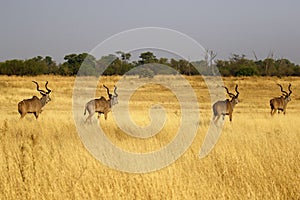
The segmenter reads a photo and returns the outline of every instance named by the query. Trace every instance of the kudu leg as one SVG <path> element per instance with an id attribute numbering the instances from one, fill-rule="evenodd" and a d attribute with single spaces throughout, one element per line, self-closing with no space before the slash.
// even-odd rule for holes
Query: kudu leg
<path id="1" fill-rule="evenodd" d="M 282 111 L 283 111 L 284 116 L 286 113 L 286 106 L 284 106 Z"/>
<path id="2" fill-rule="evenodd" d="M 93 112 L 93 114 L 89 114 L 89 115 L 85 121 L 86 124 L 88 120 L 91 124 L 91 119 L 94 114 Z"/>
<path id="3" fill-rule="evenodd" d="M 214 123 L 216 123 L 219 119 L 221 115 L 217 115 L 216 117 L 215 115 Z"/>
<path id="4" fill-rule="evenodd" d="M 273 116 L 276 112 L 278 110 L 274 109 L 271 109 L 271 115 Z"/>
<path id="5" fill-rule="evenodd" d="M 36 119 L 38 119 L 39 113 L 37 112 L 34 113 Z"/>
<path id="6" fill-rule="evenodd" d="M 105 113 L 101 112 L 98 112 L 98 119 L 102 116 L 100 115 Z"/>
<path id="7" fill-rule="evenodd" d="M 20 119 L 23 119 L 25 117 L 26 113 L 22 113 Z"/>

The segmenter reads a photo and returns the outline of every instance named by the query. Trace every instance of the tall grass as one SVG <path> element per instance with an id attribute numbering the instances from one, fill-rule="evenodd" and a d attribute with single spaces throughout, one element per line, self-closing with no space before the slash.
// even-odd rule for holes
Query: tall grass
<path id="1" fill-rule="evenodd" d="M 106 166 L 96 160 L 83 146 L 77 134 L 72 115 L 72 90 L 74 78 L 51 76 L 25 77 L 11 77 L 1 76 L 0 81 L 1 100 L 0 131 L 0 199 L 184 199 L 299 199 L 300 171 L 300 135 L 299 122 L 300 96 L 298 92 L 300 87 L 300 78 L 225 78 L 223 83 L 233 90 L 235 84 L 239 84 L 240 96 L 240 102 L 234 110 L 232 124 L 226 117 L 222 134 L 214 149 L 204 159 L 199 159 L 199 151 L 209 125 L 212 113 L 207 88 L 200 77 L 186 77 L 194 88 L 200 105 L 200 125 L 195 139 L 186 153 L 170 166 L 154 172 L 143 174 L 134 174 L 117 171 Z M 162 131 L 150 139 L 135 139 L 125 134 L 116 124 L 110 113 L 106 122 L 101 115 L 100 123 L 108 138 L 116 145 L 129 151 L 138 152 L 147 152 L 159 149 L 169 143 L 175 135 L 180 123 L 179 105 L 171 91 L 162 90 L 156 85 L 149 85 L 137 91 L 132 97 L 130 105 L 131 115 L 137 124 L 144 125 L 150 122 L 148 115 L 148 109 L 153 102 L 160 102 L 165 107 L 168 119 Z M 41 82 L 50 81 L 48 86 L 53 91 L 51 95 L 52 100 L 45 108 L 37 121 L 32 114 L 27 114 L 23 120 L 19 120 L 19 114 L 17 110 L 17 102 L 25 98 L 29 98 L 33 95 L 40 96 L 31 80 Z M 276 83 L 282 83 L 285 87 L 290 81 L 292 85 L 292 100 L 289 104 L 286 115 L 281 114 L 270 117 L 269 98 L 280 95 L 280 91 Z M 104 83 L 111 88 L 121 77 L 104 77 L 99 84 Z M 106 91 L 99 86 L 98 94 L 106 97 Z M 97 121 L 96 116 L 93 121 Z M 150 94 L 153 90 L 157 91 Z"/>

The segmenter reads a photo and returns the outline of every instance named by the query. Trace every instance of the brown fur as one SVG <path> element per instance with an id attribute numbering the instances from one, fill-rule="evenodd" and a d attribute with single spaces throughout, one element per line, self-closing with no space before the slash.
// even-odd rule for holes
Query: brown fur
<path id="1" fill-rule="evenodd" d="M 224 87 L 229 95 L 230 95 L 231 99 L 232 100 L 227 99 L 223 101 L 217 101 L 213 106 L 214 122 L 217 122 L 221 116 L 223 116 L 223 120 L 225 115 L 229 115 L 229 118 L 231 122 L 232 120 L 232 116 L 233 110 L 235 106 L 238 102 L 238 97 L 239 93 L 237 90 L 238 86 L 237 84 L 235 90 L 237 94 L 235 95 L 231 93 L 229 93 L 228 89 L 225 87 Z"/>
<path id="2" fill-rule="evenodd" d="M 100 116 L 100 114 L 104 114 L 105 120 L 107 120 L 107 114 L 110 112 L 113 105 L 117 104 L 117 99 L 116 86 L 114 91 L 115 95 L 113 95 L 109 93 L 109 89 L 105 86 L 104 86 L 107 90 L 107 91 L 109 98 L 107 101 L 104 96 L 100 97 L 102 98 L 90 100 L 85 106 L 84 116 L 88 110 L 89 115 L 86 120 L 87 123 L 88 119 L 91 123 L 91 118 L 95 113 L 96 111 L 98 114 L 98 119 Z"/>
<path id="3" fill-rule="evenodd" d="M 98 119 L 100 116 L 100 114 L 104 114 L 105 120 L 107 120 L 107 114 L 111 111 L 111 107 L 110 100 L 106 100 L 103 96 L 101 98 L 97 99 L 90 100 L 86 105 L 85 108 L 84 116 L 88 110 L 89 115 L 86 120 L 86 123 L 89 119 L 91 122 L 91 117 L 93 116 L 95 112 L 98 112 Z"/>
<path id="4" fill-rule="evenodd" d="M 39 115 L 42 111 L 42 109 L 51 99 L 49 95 L 51 91 L 51 90 L 47 88 L 48 81 L 47 83 L 46 81 L 46 85 L 45 85 L 48 92 L 46 92 L 42 90 L 40 90 L 37 82 L 33 81 L 37 86 L 37 89 L 43 97 L 39 98 L 36 96 L 34 96 L 30 99 L 25 99 L 19 102 L 18 105 L 18 111 L 20 114 L 22 119 L 27 113 L 33 113 L 37 119 Z"/>
<path id="5" fill-rule="evenodd" d="M 238 102 L 238 100 L 233 98 L 230 100 L 228 99 L 224 101 L 218 101 L 213 105 L 214 119 L 215 123 L 219 119 L 222 114 L 223 118 L 223 120 L 225 115 L 229 115 L 229 118 L 231 122 L 232 120 L 232 116 L 233 110 L 235 106 Z"/>
<path id="6" fill-rule="evenodd" d="M 274 115 L 277 110 L 279 114 L 279 111 L 283 111 L 283 114 L 286 114 L 286 110 L 288 102 L 291 100 L 288 96 L 288 98 L 282 96 L 280 97 L 276 97 L 270 100 L 271 114 L 272 115 Z"/>
<path id="7" fill-rule="evenodd" d="M 274 115 L 278 110 L 278 114 L 281 111 L 283 111 L 283 114 L 286 114 L 286 111 L 287 105 L 291 100 L 290 96 L 292 92 L 290 88 L 291 86 L 291 84 L 289 84 L 288 90 L 289 88 L 289 93 L 283 90 L 282 86 L 279 83 L 278 85 L 280 86 L 282 94 L 284 95 L 280 97 L 276 97 L 270 100 L 271 114 L 272 115 Z"/>

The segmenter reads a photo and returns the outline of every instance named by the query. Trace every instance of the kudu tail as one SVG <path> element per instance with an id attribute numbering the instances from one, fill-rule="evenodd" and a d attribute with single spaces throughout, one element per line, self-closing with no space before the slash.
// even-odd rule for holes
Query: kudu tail
<path id="1" fill-rule="evenodd" d="M 217 110 L 214 104 L 212 107 L 214 117 L 216 117 L 218 114 Z"/>
<path id="2" fill-rule="evenodd" d="M 214 110 L 213 109 L 213 113 L 214 117 L 218 115 L 218 112 Z"/>
<path id="3" fill-rule="evenodd" d="M 274 108 L 273 100 L 274 102 L 273 98 L 271 101 L 270 99 L 270 105 L 271 109 L 275 109 Z"/>
<path id="4" fill-rule="evenodd" d="M 22 108 L 24 103 L 22 102 L 24 101 L 22 101 L 18 103 L 18 111 L 21 115 L 22 113 Z"/>

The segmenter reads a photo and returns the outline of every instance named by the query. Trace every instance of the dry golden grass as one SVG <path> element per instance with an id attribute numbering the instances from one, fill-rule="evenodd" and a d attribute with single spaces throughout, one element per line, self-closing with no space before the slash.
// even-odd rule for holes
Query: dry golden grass
<path id="1" fill-rule="evenodd" d="M 51 76 L 27 77 L 10 77 L 0 76 L 1 101 L 0 132 L 0 199 L 300 199 L 300 144 L 300 118 L 299 114 L 300 106 L 300 78 L 224 78 L 225 85 L 232 89 L 235 84 L 239 84 L 240 92 L 240 102 L 235 109 L 232 124 L 226 116 L 223 132 L 215 148 L 204 159 L 199 159 L 199 151 L 209 125 L 211 117 L 211 108 L 208 92 L 201 77 L 186 77 L 195 90 L 200 106 L 200 126 L 195 139 L 186 153 L 170 166 L 154 172 L 143 174 L 134 174 L 117 171 L 102 164 L 92 157 L 81 143 L 74 124 L 72 113 L 72 90 L 74 78 Z M 108 138 L 119 147 L 134 152 L 146 152 L 156 150 L 164 146 L 172 140 L 178 128 L 180 121 L 179 105 L 171 91 L 166 90 L 156 85 L 148 85 L 138 90 L 131 98 L 130 111 L 137 124 L 144 125 L 149 123 L 148 110 L 152 103 L 159 102 L 166 108 L 168 120 L 162 131 L 150 139 L 135 139 L 123 133 L 115 123 L 110 112 L 106 122 L 101 115 L 100 123 Z M 23 120 L 19 120 L 19 114 L 17 110 L 17 103 L 24 98 L 29 98 L 33 95 L 39 95 L 32 80 L 40 82 L 49 81 L 49 88 L 54 89 L 51 96 L 52 101 L 47 105 L 37 122 L 32 114 L 27 115 Z M 293 86 L 292 101 L 289 103 L 286 116 L 282 114 L 270 117 L 269 99 L 280 94 L 279 89 L 275 83 L 281 83 L 286 87 L 290 81 Z M 100 82 L 112 87 L 121 77 L 104 77 Z M 106 96 L 105 90 L 99 86 L 98 94 Z M 146 92 L 156 90 L 156 93 Z"/>

